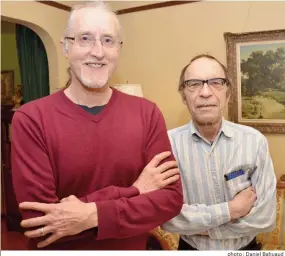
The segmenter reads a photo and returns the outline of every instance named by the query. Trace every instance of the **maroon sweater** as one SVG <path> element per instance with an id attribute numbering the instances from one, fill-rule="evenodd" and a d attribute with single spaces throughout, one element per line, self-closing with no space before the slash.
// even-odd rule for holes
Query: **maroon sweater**
<path id="1" fill-rule="evenodd" d="M 78 235 L 63 238 L 45 249 L 81 249 L 118 250 L 133 249 L 146 249 L 147 232 L 175 216 L 180 212 L 183 201 L 182 190 L 180 181 L 162 189 L 145 194 L 139 194 L 138 189 L 132 186 L 148 162 L 157 154 L 171 149 L 167 134 L 165 122 L 161 113 L 155 104 L 145 99 L 127 95 L 113 89 L 112 97 L 104 109 L 97 115 L 90 114 L 69 100 L 62 91 L 23 105 L 14 115 L 12 126 L 12 173 L 15 192 L 18 203 L 25 201 L 56 203 L 61 199 L 70 195 L 75 195 L 85 202 L 96 202 L 98 213 L 98 229 L 96 233 L 94 229 L 85 231 Z M 22 215 L 24 219 L 42 215 L 42 213 L 31 211 L 23 211 Z M 32 239 L 29 244 L 29 248 L 35 248 L 36 241 Z M 175 158 L 171 156 L 168 160 Z"/>

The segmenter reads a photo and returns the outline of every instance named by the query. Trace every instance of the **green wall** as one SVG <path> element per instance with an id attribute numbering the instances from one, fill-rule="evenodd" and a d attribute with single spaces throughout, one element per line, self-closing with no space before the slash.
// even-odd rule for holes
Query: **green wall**
<path id="1" fill-rule="evenodd" d="M 15 23 L 13 23 L 1 21 L 1 70 L 13 70 L 14 72 L 14 86 L 18 84 L 21 84 L 21 79 L 19 67 L 17 51 L 16 44 L 16 34 L 15 32 L 16 28 Z"/>

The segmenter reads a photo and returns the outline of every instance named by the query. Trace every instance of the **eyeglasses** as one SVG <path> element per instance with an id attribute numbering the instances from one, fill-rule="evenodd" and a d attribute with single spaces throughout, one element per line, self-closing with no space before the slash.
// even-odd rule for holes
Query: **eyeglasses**
<path id="1" fill-rule="evenodd" d="M 90 35 L 78 35 L 74 37 L 65 37 L 65 39 L 68 39 L 73 41 L 81 47 L 93 47 L 95 44 L 97 39 L 94 36 Z M 121 45 L 124 43 L 121 41 L 119 41 L 115 39 L 110 36 L 104 36 L 100 38 L 101 45 L 106 48 L 114 48 L 117 44 Z"/>
<path id="2" fill-rule="evenodd" d="M 199 91 L 202 89 L 205 83 L 212 89 L 216 90 L 220 90 L 225 86 L 223 85 L 228 84 L 228 79 L 224 78 L 211 78 L 213 79 L 203 80 L 195 79 L 185 80 L 183 84 L 185 88 L 186 86 L 188 90 L 192 92 Z"/>

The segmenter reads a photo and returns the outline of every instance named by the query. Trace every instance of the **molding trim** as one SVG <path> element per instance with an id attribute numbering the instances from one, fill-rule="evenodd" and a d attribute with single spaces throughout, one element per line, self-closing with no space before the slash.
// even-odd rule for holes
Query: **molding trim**
<path id="1" fill-rule="evenodd" d="M 143 11 L 160 8 L 168 7 L 177 5 L 193 3 L 199 2 L 201 1 L 164 1 L 166 2 L 161 2 L 157 3 L 144 5 L 140 6 L 123 9 L 115 11 L 116 14 L 119 15 L 137 12 Z M 51 6 L 65 11 L 71 11 L 71 7 L 65 5 L 57 2 L 55 1 L 40 1 L 36 0 L 36 2 L 37 2 Z"/>
<path id="2" fill-rule="evenodd" d="M 46 5 L 48 5 L 59 9 L 70 12 L 71 11 L 71 7 L 68 6 L 57 2 L 55 1 L 37 1 L 37 0 L 35 1 Z"/>
<path id="3" fill-rule="evenodd" d="M 173 6 L 177 5 L 193 3 L 197 2 L 199 1 L 164 1 L 166 2 L 161 2 L 157 3 L 144 5 L 135 7 L 118 10 L 117 9 L 116 14 L 120 15 L 130 13 L 144 11 L 148 10 L 161 8 Z"/>

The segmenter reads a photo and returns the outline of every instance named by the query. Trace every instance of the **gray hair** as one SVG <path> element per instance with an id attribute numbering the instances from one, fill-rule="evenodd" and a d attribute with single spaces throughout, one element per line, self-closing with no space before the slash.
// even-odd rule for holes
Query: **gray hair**
<path id="1" fill-rule="evenodd" d="M 73 21 L 74 15 L 78 10 L 85 8 L 89 8 L 89 7 L 104 11 L 114 15 L 118 26 L 119 34 L 119 38 L 123 39 L 122 38 L 122 31 L 120 23 L 118 18 L 115 12 L 113 12 L 109 5 L 103 1 L 90 1 L 81 5 L 77 5 L 73 6 L 70 14 L 68 20 L 64 35 L 65 36 L 63 37 L 68 36 L 69 30 Z"/>

